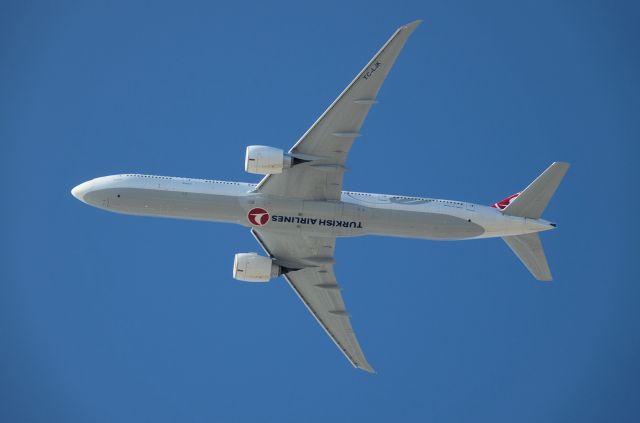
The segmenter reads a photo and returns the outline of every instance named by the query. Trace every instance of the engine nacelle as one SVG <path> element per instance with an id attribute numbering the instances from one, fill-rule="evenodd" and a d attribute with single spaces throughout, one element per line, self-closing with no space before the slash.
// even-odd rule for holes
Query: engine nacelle
<path id="1" fill-rule="evenodd" d="M 281 269 L 279 265 L 274 264 L 272 259 L 267 257 L 261 256 L 256 253 L 237 253 L 234 259 L 233 278 L 237 280 L 248 282 L 268 282 L 271 278 L 276 277 L 280 274 Z"/>
<path id="2" fill-rule="evenodd" d="M 282 173 L 283 169 L 291 167 L 293 159 L 281 149 L 265 146 L 254 145 L 246 147 L 245 166 L 245 171 L 250 173 L 261 174 L 277 174 Z"/>

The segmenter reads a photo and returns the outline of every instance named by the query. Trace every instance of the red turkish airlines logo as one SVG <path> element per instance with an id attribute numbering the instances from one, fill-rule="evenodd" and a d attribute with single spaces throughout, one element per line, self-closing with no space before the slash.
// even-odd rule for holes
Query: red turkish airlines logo
<path id="1" fill-rule="evenodd" d="M 261 226 L 265 225 L 268 221 L 270 216 L 269 214 L 265 209 L 257 207 L 252 209 L 248 213 L 247 218 L 251 224 L 257 226 Z"/>
<path id="2" fill-rule="evenodd" d="M 498 210 L 503 210 L 509 206 L 520 194 L 521 193 L 516 193 L 506 198 L 501 201 L 490 206 L 490 207 L 500 209 Z"/>

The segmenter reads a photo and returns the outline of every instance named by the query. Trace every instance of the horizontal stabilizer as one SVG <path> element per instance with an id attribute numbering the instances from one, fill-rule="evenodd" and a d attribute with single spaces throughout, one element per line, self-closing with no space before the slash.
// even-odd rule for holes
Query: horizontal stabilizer
<path id="1" fill-rule="evenodd" d="M 507 215 L 531 218 L 535 219 L 540 218 L 550 199 L 553 195 L 566 173 L 569 167 L 569 163 L 558 162 L 554 162 L 537 178 L 523 191 L 519 195 L 515 195 L 502 201 L 510 200 L 502 212 Z"/>
<path id="2" fill-rule="evenodd" d="M 536 279 L 544 281 L 551 281 L 552 277 L 538 233 L 531 233 L 531 234 L 508 236 L 502 238 Z"/>

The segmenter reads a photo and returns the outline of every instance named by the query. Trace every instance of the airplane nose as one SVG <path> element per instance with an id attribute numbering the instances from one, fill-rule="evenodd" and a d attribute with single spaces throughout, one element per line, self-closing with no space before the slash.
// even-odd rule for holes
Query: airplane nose
<path id="1" fill-rule="evenodd" d="M 71 194 L 77 199 L 83 202 L 85 202 L 84 197 L 87 192 L 89 188 L 89 182 L 85 182 L 76 186 L 71 190 Z"/>

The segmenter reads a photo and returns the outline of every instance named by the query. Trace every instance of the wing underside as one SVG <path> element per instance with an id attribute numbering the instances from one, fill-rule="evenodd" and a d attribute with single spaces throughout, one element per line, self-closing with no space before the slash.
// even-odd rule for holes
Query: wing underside
<path id="1" fill-rule="evenodd" d="M 252 233 L 265 252 L 277 262 L 283 265 L 301 269 L 288 272 L 283 275 L 285 279 L 325 331 L 352 364 L 353 366 L 370 372 L 375 372 L 366 359 L 353 330 L 350 321 L 333 269 L 332 258 L 336 238 L 314 237 L 276 233 L 263 230 L 253 229 Z"/>
<path id="2" fill-rule="evenodd" d="M 416 21 L 399 28 L 355 78 L 307 131 L 302 136 L 288 153 L 314 158 L 309 162 L 285 170 L 282 174 L 266 175 L 255 190 L 266 194 L 314 200 L 340 200 L 344 170 L 347 156 L 355 139 L 360 136 L 360 130 L 371 107 L 375 104 L 378 92 L 408 38 L 421 21 Z"/>

